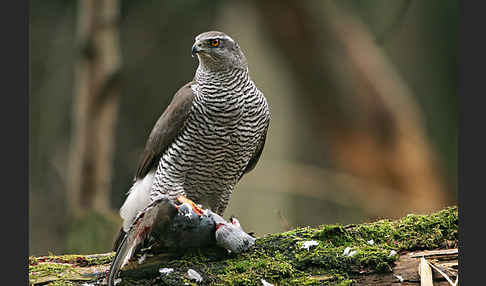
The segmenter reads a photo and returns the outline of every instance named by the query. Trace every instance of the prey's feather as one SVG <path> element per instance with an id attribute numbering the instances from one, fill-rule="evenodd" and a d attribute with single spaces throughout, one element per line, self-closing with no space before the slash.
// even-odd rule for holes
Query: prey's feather
<path id="1" fill-rule="evenodd" d="M 145 240 L 152 230 L 155 224 L 155 223 L 160 224 L 159 210 L 165 210 L 170 203 L 167 196 L 161 196 L 148 205 L 143 211 L 139 212 L 130 228 L 128 230 L 118 246 L 115 257 L 110 268 L 108 278 L 108 285 L 112 286 L 119 271 L 132 257 L 138 245 Z"/>

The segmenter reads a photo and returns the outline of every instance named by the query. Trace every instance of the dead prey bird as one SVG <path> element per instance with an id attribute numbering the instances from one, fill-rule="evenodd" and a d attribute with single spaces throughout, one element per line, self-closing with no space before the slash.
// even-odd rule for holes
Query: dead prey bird
<path id="1" fill-rule="evenodd" d="M 169 223 L 153 228 L 150 234 L 147 247 L 151 249 L 155 247 L 159 252 L 165 250 L 176 250 L 216 245 L 226 249 L 228 252 L 239 253 L 248 249 L 255 244 L 255 238 L 244 231 L 235 217 L 231 217 L 229 222 L 223 219 L 222 217 L 208 209 L 202 210 L 202 215 L 195 211 L 198 209 L 193 208 L 191 202 L 183 197 L 177 199 L 180 205 L 175 204 L 169 200 L 168 196 L 162 196 L 147 208 L 147 212 L 152 212 L 154 207 L 166 206 L 168 210 L 166 219 Z"/>
<path id="2" fill-rule="evenodd" d="M 136 248 L 128 248 L 119 247 L 114 260 L 111 265 L 108 276 L 108 285 L 113 285 L 115 279 L 121 267 L 126 264 L 135 251 L 141 253 L 145 251 L 157 253 L 163 250 L 174 250 L 201 247 L 205 247 L 215 245 L 225 248 L 228 252 L 237 253 L 247 250 L 255 244 L 255 238 L 243 231 L 237 219 L 232 217 L 229 223 L 220 216 L 208 209 L 202 210 L 202 214 L 197 213 L 190 202 L 182 196 L 177 199 L 183 204 L 177 205 L 172 202 L 167 195 L 162 195 L 149 205 L 144 212 L 139 213 L 132 228 L 120 243 L 121 247 L 125 245 L 140 246 L 145 242 L 148 247 L 144 249 Z M 147 216 L 152 216 L 160 214 L 160 207 L 167 211 L 164 220 L 169 223 L 156 224 L 152 229 L 143 223 Z M 127 251 L 134 252 L 129 255 L 122 255 Z"/>
<path id="3" fill-rule="evenodd" d="M 192 244 L 203 245 L 206 237 L 213 237 L 222 246 L 235 252 L 246 249 L 245 243 L 251 240 L 239 232 L 237 219 L 228 223 L 221 218 L 236 184 L 247 173 L 254 169 L 263 151 L 270 119 L 269 107 L 263 94 L 250 78 L 246 58 L 238 44 L 229 36 L 221 32 L 211 31 L 198 35 L 192 48 L 192 54 L 198 56 L 199 64 L 193 80 L 182 87 L 174 96 L 171 102 L 156 123 L 149 137 L 128 196 L 120 210 L 120 214 L 123 219 L 123 225 L 115 247 L 116 253 L 109 272 L 109 280 L 111 284 L 119 270 L 133 255 L 139 244 L 145 244 L 148 237 L 154 237 L 163 244 L 178 243 L 183 247 Z M 192 210 L 184 215 L 180 215 L 189 205 Z M 197 224 L 195 228 L 181 229 L 193 223 Z M 174 208 L 174 202 L 183 204 Z M 180 236 L 180 240 L 174 239 L 170 236 Z M 178 218 L 185 223 L 178 224 Z M 197 217 L 192 220 L 193 213 Z M 194 202 L 201 204 L 200 208 Z M 184 217 L 190 220 L 184 222 Z M 205 234 L 206 229 L 210 235 Z M 212 228 L 214 222 L 214 233 Z"/>

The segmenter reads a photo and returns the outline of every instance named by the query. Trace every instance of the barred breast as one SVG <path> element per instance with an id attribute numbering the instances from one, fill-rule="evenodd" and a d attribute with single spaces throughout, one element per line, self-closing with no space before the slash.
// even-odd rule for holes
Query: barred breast
<path id="1" fill-rule="evenodd" d="M 198 68 L 195 78 L 195 83 L 192 88 L 195 95 L 190 114 L 181 133 L 171 145 L 161 158 L 156 172 L 151 194 L 164 193 L 174 198 L 181 194 L 221 215 L 224 211 L 235 186 L 252 156 L 268 125 L 270 115 L 268 105 L 263 93 L 259 91 L 249 76 L 247 69 L 235 69 L 226 71 L 206 73 Z"/>

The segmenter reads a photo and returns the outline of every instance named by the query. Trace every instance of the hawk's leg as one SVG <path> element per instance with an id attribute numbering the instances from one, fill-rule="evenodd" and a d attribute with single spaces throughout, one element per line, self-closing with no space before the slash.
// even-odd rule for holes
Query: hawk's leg
<path id="1" fill-rule="evenodd" d="M 182 195 L 181 195 L 176 198 L 178 202 L 182 204 L 185 203 L 189 203 L 192 207 L 194 212 L 199 216 L 200 216 L 203 214 L 203 210 L 198 206 L 191 200 Z"/>

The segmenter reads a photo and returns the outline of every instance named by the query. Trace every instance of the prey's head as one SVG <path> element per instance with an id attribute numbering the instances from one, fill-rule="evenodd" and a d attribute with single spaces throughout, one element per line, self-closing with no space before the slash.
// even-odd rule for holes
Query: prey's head
<path id="1" fill-rule="evenodd" d="M 237 43 L 230 37 L 224 33 L 216 31 L 209 31 L 198 35 L 195 39 L 195 43 L 192 47 L 192 56 L 197 55 L 199 60 L 200 66 L 209 71 L 219 71 L 234 68 L 247 68 L 247 61 L 242 51 Z"/>

